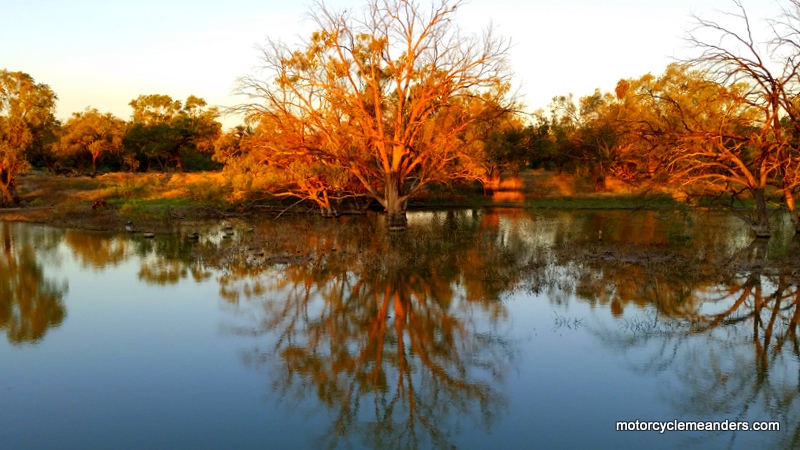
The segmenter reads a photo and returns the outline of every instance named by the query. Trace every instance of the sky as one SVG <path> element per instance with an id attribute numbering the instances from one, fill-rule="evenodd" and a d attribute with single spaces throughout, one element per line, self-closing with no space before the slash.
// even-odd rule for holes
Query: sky
<path id="1" fill-rule="evenodd" d="M 245 101 L 231 94 L 237 77 L 249 74 L 258 63 L 258 46 L 268 38 L 294 43 L 314 30 L 308 15 L 311 3 L 303 0 L 215 0 L 0 0 L 0 69 L 25 72 L 53 89 L 59 98 L 56 116 L 63 120 L 89 106 L 129 120 L 133 109 L 127 104 L 140 95 L 163 94 L 182 101 L 192 94 L 205 99 L 210 105 L 224 107 Z M 515 75 L 514 87 L 529 112 L 546 108 L 554 96 L 572 93 L 577 97 L 590 94 L 596 89 L 612 92 L 619 79 L 661 73 L 668 64 L 691 54 L 683 38 L 692 25 L 692 14 L 707 18 L 719 18 L 719 11 L 735 10 L 733 0 L 470 0 L 456 13 L 457 24 L 469 31 L 479 32 L 491 23 L 502 36 L 511 40 L 510 62 Z M 781 5 L 774 0 L 742 0 L 750 18 L 777 17 Z M 331 9 L 360 9 L 366 0 L 326 0 Z M 241 119 L 229 116 L 221 121 L 227 128 L 238 124 Z M 417 0 L 425 5 L 431 0 Z"/>

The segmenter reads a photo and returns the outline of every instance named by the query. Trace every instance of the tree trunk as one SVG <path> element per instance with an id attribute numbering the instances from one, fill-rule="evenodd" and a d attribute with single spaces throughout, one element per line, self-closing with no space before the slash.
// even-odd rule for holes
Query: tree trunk
<path id="1" fill-rule="evenodd" d="M 597 164 L 592 171 L 593 172 L 594 186 L 594 192 L 604 192 L 606 189 L 606 182 L 605 171 L 602 164 Z"/>
<path id="2" fill-rule="evenodd" d="M 321 215 L 325 218 L 329 218 L 338 217 L 339 213 L 327 193 L 327 190 L 323 189 L 321 199 L 320 197 L 314 198 L 320 208 Z"/>
<path id="3" fill-rule="evenodd" d="M 403 231 L 407 229 L 406 204 L 405 200 L 401 198 L 401 186 L 402 180 L 397 172 L 391 172 L 387 178 L 385 189 L 384 207 L 387 214 L 387 222 L 389 231 Z"/>
<path id="4" fill-rule="evenodd" d="M 175 163 L 176 171 L 180 173 L 184 172 L 181 161 L 180 157 L 176 155 L 176 156 L 171 157 L 171 160 Z"/>
<path id="5" fill-rule="evenodd" d="M 768 238 L 771 236 L 769 220 L 764 189 L 762 188 L 752 190 L 755 203 L 755 210 L 753 213 L 753 219 L 750 224 L 751 228 L 754 232 L 757 238 Z"/>
<path id="6" fill-rule="evenodd" d="M 0 205 L 11 205 L 17 203 L 18 198 L 17 197 L 13 175 L 7 170 L 0 170 Z"/>
<path id="7" fill-rule="evenodd" d="M 787 188 L 784 188 L 784 197 L 787 208 L 796 233 L 800 233 L 800 214 L 797 210 L 795 196 L 791 189 Z"/>
<path id="8" fill-rule="evenodd" d="M 768 255 L 768 241 L 761 239 L 757 239 L 752 242 L 744 249 L 743 249 L 738 253 L 742 261 L 749 266 L 762 265 L 767 261 Z"/>
<path id="9" fill-rule="evenodd" d="M 606 182 L 605 176 L 603 175 L 597 175 L 594 180 L 595 184 L 594 185 L 594 192 L 605 192 L 607 187 Z"/>

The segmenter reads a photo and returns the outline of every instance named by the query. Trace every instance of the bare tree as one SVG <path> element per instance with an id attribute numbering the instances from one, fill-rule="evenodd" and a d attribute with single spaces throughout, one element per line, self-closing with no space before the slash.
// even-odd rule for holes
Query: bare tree
<path id="1" fill-rule="evenodd" d="M 797 148 L 800 125 L 797 120 L 797 97 L 799 93 L 800 43 L 798 32 L 800 0 L 790 0 L 790 5 L 778 20 L 766 20 L 769 37 L 760 39 L 755 36 L 753 26 L 741 1 L 734 0 L 735 10 L 721 14 L 726 23 L 695 17 L 696 26 L 686 38 L 700 53 L 688 62 L 703 72 L 707 79 L 725 88 L 726 101 L 731 105 L 724 122 L 710 128 L 689 130 L 690 139 L 684 140 L 681 171 L 693 178 L 722 185 L 731 194 L 748 191 L 755 203 L 754 213 L 746 219 L 758 236 L 769 236 L 768 198 L 771 188 L 781 194 L 796 226 L 800 230 L 795 198 L 800 181 L 800 165 Z"/>

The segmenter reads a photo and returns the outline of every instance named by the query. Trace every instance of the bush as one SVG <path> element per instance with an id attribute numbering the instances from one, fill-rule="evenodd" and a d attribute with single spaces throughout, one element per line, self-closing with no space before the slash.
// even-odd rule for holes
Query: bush
<path id="1" fill-rule="evenodd" d="M 204 180 L 189 184 L 185 187 L 185 191 L 188 198 L 202 202 L 224 202 L 229 189 L 227 187 L 216 182 Z"/>
<path id="2" fill-rule="evenodd" d="M 122 181 L 119 185 L 115 186 L 113 194 L 114 197 L 123 198 L 140 198 L 145 196 L 152 190 L 151 181 L 148 176 L 134 179 Z"/>

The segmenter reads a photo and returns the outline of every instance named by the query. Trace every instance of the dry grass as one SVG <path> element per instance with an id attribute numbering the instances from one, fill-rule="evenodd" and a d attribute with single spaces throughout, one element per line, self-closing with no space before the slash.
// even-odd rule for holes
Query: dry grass
<path id="1" fill-rule="evenodd" d="M 108 173 L 95 178 L 52 176 L 34 173 L 19 177 L 18 191 L 28 207 L 0 210 L 0 220 L 29 221 L 84 228 L 100 229 L 120 227 L 130 218 L 138 222 L 167 223 L 174 219 L 201 218 L 231 210 L 231 206 L 244 199 L 237 197 L 228 180 L 219 172 L 197 173 Z M 500 206 L 509 205 L 579 208 L 584 207 L 630 207 L 632 203 L 640 204 L 642 200 L 632 198 L 635 193 L 625 184 L 612 178 L 607 179 L 607 191 L 600 193 L 595 192 L 592 179 L 542 170 L 527 170 L 518 176 L 505 178 L 489 200 L 473 188 L 460 192 L 445 190 L 434 194 L 429 192 L 423 201 L 444 202 L 449 205 L 471 204 Z"/>
<path id="2" fill-rule="evenodd" d="M 606 177 L 606 190 L 602 193 L 596 193 L 594 183 L 589 177 L 581 177 L 570 174 L 553 172 L 539 169 L 522 172 L 519 177 L 521 182 L 516 183 L 522 185 L 522 189 L 529 197 L 538 198 L 563 197 L 606 195 L 630 194 L 635 192 L 630 186 L 613 177 Z"/>
<path id="3" fill-rule="evenodd" d="M 126 220 L 133 219 L 138 223 L 149 222 L 155 229 L 167 226 L 171 219 L 189 216 L 208 215 L 208 206 L 222 208 L 226 203 L 229 190 L 221 173 L 183 173 L 173 174 L 109 173 L 94 178 L 53 176 L 33 173 L 18 178 L 18 191 L 27 207 L 0 210 L 0 220 L 24 221 L 90 229 L 113 229 L 123 227 Z"/>
<path id="4" fill-rule="evenodd" d="M 111 173 L 92 178 L 88 177 L 70 177 L 39 175 L 27 175 L 19 178 L 19 189 L 21 197 L 29 206 L 54 206 L 66 203 L 73 203 L 135 199 L 143 200 L 172 199 L 191 200 L 199 196 L 201 201 L 225 201 L 226 184 L 224 179 L 220 173 L 205 172 L 199 173 L 159 174 Z M 216 193 L 216 197 L 209 195 Z"/>

